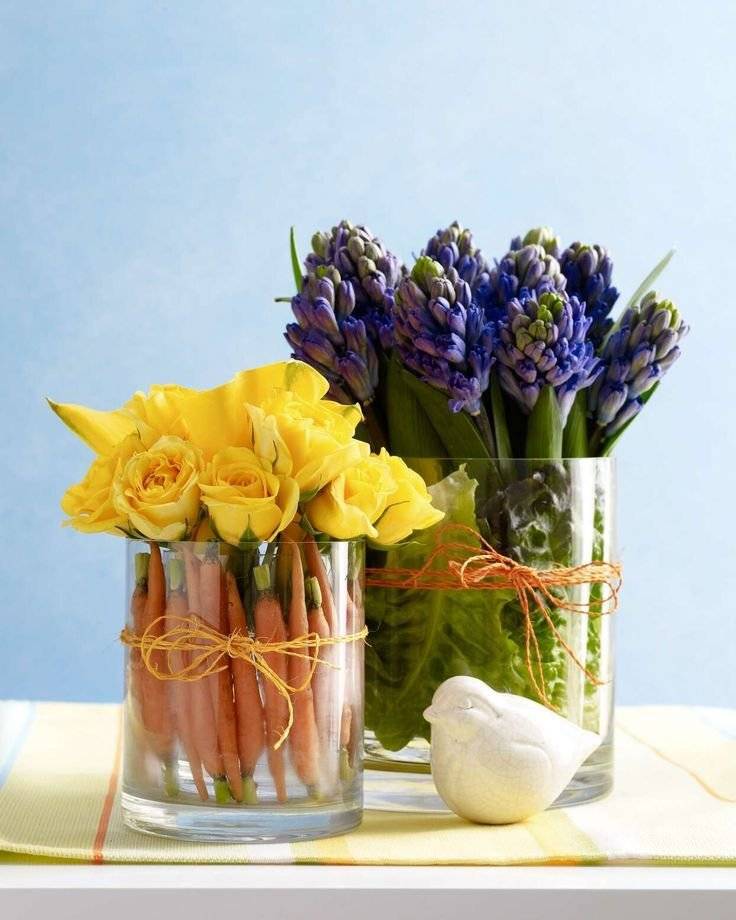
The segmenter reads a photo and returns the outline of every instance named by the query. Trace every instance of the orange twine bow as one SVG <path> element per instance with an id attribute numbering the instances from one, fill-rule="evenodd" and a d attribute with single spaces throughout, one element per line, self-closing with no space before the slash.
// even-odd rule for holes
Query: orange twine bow
<path id="1" fill-rule="evenodd" d="M 140 637 L 125 627 L 120 634 L 120 641 L 125 645 L 139 651 L 144 665 L 153 676 L 160 680 L 197 681 L 225 670 L 228 666 L 227 658 L 248 660 L 265 680 L 270 681 L 287 702 L 289 715 L 288 722 L 273 749 L 278 749 L 287 738 L 293 724 L 293 707 L 291 695 L 305 690 L 310 684 L 318 665 L 336 666 L 318 655 L 320 648 L 363 640 L 367 634 L 366 627 L 355 633 L 343 636 L 322 638 L 315 632 L 285 641 L 262 641 L 236 631 L 227 636 L 195 616 L 185 618 L 168 616 L 155 619 Z M 300 686 L 291 686 L 269 665 L 266 655 L 278 654 L 310 660 L 309 675 Z M 189 663 L 179 669 L 172 667 L 172 655 L 188 652 Z M 154 660 L 155 653 L 164 653 L 166 657 L 166 672 L 159 670 Z M 164 621 L 176 624 L 158 636 L 158 628 Z"/>
<path id="2" fill-rule="evenodd" d="M 592 684 L 599 686 L 604 683 L 591 672 L 565 640 L 552 619 L 550 607 L 576 614 L 591 614 L 593 603 L 601 608 L 599 613 L 613 613 L 617 609 L 621 584 L 621 566 L 614 563 L 595 561 L 571 567 L 558 566 L 548 569 L 536 569 L 522 564 L 498 552 L 473 528 L 460 524 L 448 524 L 438 528 L 434 547 L 420 569 L 398 568 L 367 568 L 366 573 L 366 587 L 435 590 L 513 590 L 517 596 L 524 623 L 526 666 L 537 694 L 548 707 L 555 708 L 547 695 L 541 651 L 531 616 L 532 607 L 538 612 L 566 653 Z M 595 584 L 606 585 L 608 593 L 594 601 L 580 602 L 560 598 L 552 589 Z M 435 564 L 447 560 L 444 566 Z M 462 540 L 462 535 L 472 541 Z"/>

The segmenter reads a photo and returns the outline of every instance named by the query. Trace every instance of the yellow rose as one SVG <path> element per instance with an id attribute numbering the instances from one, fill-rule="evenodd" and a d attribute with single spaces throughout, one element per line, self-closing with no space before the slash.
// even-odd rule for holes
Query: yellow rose
<path id="1" fill-rule="evenodd" d="M 263 444 L 270 444 L 272 450 L 288 452 L 291 463 L 291 476 L 297 481 L 304 499 L 312 496 L 344 471 L 370 454 L 369 445 L 354 439 L 355 429 L 363 414 L 357 405 L 345 405 L 323 399 L 316 401 L 305 399 L 295 392 L 276 391 L 258 406 L 249 403 L 247 408 L 252 428 L 253 444 L 263 451 Z"/>
<path id="2" fill-rule="evenodd" d="M 163 436 L 148 449 L 134 455 L 125 464 L 113 482 L 113 507 L 126 520 L 126 528 L 152 540 L 169 541 L 182 540 L 188 535 L 198 519 L 200 511 L 200 496 L 199 479 L 203 465 L 201 451 L 176 436 Z"/>
<path id="3" fill-rule="evenodd" d="M 85 533 L 97 533 L 101 532 L 120 533 L 120 529 L 127 525 L 127 518 L 115 509 L 113 502 L 113 483 L 127 461 L 136 453 L 145 448 L 136 434 L 127 436 L 116 450 L 103 457 L 96 458 L 82 481 L 68 489 L 61 502 L 62 509 L 70 518 L 63 523 Z"/>
<path id="4" fill-rule="evenodd" d="M 369 456 L 355 466 L 340 474 L 306 505 L 306 511 L 310 524 L 318 530 L 338 539 L 350 539 L 364 535 L 375 538 L 379 535 L 373 523 L 384 513 L 390 496 L 396 489 L 396 484 L 384 459 L 376 456 Z"/>
<path id="5" fill-rule="evenodd" d="M 413 531 L 428 528 L 439 522 L 444 517 L 444 513 L 434 508 L 426 485 L 421 476 L 409 468 L 404 461 L 397 457 L 391 456 L 383 449 L 380 454 L 380 459 L 388 466 L 396 488 L 389 498 L 386 509 L 376 524 L 377 535 L 376 542 L 383 545 L 390 545 L 407 538 Z"/>
<path id="6" fill-rule="evenodd" d="M 208 466 L 201 480 L 202 499 L 207 508 L 215 530 L 222 539 L 234 545 L 255 539 L 269 541 L 292 521 L 296 513 L 299 497 L 299 487 L 293 479 L 276 475 L 268 462 L 261 459 L 249 448 L 229 447 L 216 454 Z"/>

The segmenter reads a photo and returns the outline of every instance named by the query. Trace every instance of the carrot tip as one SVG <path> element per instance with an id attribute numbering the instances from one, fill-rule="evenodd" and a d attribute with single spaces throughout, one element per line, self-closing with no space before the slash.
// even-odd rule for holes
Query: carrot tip
<path id="1" fill-rule="evenodd" d="M 218 804 L 228 804 L 231 800 L 230 789 L 226 777 L 214 777 L 215 800 Z"/>

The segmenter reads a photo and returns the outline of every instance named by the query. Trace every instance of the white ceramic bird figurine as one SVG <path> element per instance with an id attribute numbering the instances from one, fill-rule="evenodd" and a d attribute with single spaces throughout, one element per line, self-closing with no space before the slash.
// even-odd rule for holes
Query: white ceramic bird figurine
<path id="1" fill-rule="evenodd" d="M 599 735 L 582 729 L 544 706 L 521 696 L 495 691 L 481 680 L 472 677 L 456 676 L 445 681 L 438 688 L 423 716 L 431 723 L 431 758 L 433 779 L 441 797 L 453 812 L 471 821 L 487 824 L 506 824 L 521 821 L 547 808 L 560 795 L 584 760 L 600 745 Z"/>

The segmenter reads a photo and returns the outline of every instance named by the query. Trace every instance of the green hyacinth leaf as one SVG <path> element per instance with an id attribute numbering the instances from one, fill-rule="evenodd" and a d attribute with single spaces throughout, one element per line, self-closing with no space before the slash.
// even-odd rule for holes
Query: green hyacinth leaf
<path id="1" fill-rule="evenodd" d="M 301 261 L 298 254 L 295 231 L 294 225 L 290 229 L 290 254 L 292 267 L 297 293 L 301 291 L 303 280 Z"/>
<path id="2" fill-rule="evenodd" d="M 390 448 L 392 453 L 405 457 L 443 457 L 447 455 L 445 446 L 412 388 L 406 384 L 405 377 L 409 374 L 392 358 L 388 363 L 387 370 L 385 411 L 387 419 Z"/>
<path id="3" fill-rule="evenodd" d="M 391 403 L 402 389 L 409 390 L 421 407 L 443 446 L 443 450 L 433 455 L 457 458 L 487 458 L 491 456 L 489 449 L 480 434 L 476 424 L 466 412 L 452 413 L 449 408 L 447 396 L 423 381 L 407 370 L 397 365 L 398 375 L 396 382 L 389 390 Z M 396 427 L 405 428 L 408 420 L 395 410 Z M 393 429 L 391 429 L 391 443 L 394 450 Z"/>
<path id="4" fill-rule="evenodd" d="M 497 374 L 493 373 L 491 377 L 490 392 L 491 412 L 496 444 L 497 456 L 501 459 L 508 459 L 513 456 L 501 386 Z"/>
<path id="5" fill-rule="evenodd" d="M 553 386 L 545 385 L 541 390 L 534 408 L 529 416 L 526 441 L 526 458 L 531 459 L 562 459 L 563 433 L 559 406 Z"/>
<path id="6" fill-rule="evenodd" d="M 563 457 L 568 458 L 589 457 L 587 406 L 587 390 L 581 390 L 577 394 L 567 420 L 563 435 Z"/>
<path id="7" fill-rule="evenodd" d="M 649 273 L 637 288 L 627 303 L 627 308 L 631 307 L 639 302 L 642 296 L 649 291 L 665 269 L 675 254 L 676 250 L 673 247 L 657 264 Z"/>

